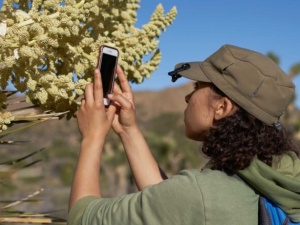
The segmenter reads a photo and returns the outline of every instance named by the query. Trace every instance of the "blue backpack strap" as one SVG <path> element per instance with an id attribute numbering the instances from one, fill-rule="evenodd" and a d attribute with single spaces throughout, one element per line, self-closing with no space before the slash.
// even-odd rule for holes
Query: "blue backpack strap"
<path id="1" fill-rule="evenodd" d="M 272 222 L 270 214 L 265 205 L 265 200 L 264 202 L 265 198 L 261 196 L 259 198 L 259 215 L 258 217 L 259 223 L 257 224 L 262 225 L 272 225 Z"/>
<path id="2" fill-rule="evenodd" d="M 300 222 L 296 223 L 291 222 L 287 216 L 285 212 L 276 205 L 266 198 L 262 196 L 260 196 L 259 201 L 259 225 L 300 225 Z"/>
<path id="3" fill-rule="evenodd" d="M 285 212 L 281 209 L 277 205 L 273 203 L 268 199 L 263 196 L 253 188 L 245 181 L 235 173 L 231 171 L 228 172 L 228 170 L 224 170 L 224 172 L 242 181 L 248 186 L 254 190 L 259 196 L 259 203 L 258 201 L 259 206 L 258 219 L 259 225 L 300 225 L 300 222 L 292 222 L 288 217 Z"/>

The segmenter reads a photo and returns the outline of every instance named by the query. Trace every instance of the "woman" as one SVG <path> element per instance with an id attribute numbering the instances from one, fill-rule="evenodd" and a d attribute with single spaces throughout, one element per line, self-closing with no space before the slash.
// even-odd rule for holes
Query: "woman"
<path id="1" fill-rule="evenodd" d="M 185 133 L 188 138 L 203 142 L 202 151 L 210 158 L 210 162 L 201 171 L 193 170 L 185 170 L 167 180 L 152 155 L 136 122 L 133 96 L 129 85 L 120 67 L 117 70 L 122 90 L 115 84 L 114 96 L 109 96 L 112 103 L 106 111 L 103 103 L 101 76 L 96 69 L 94 83 L 86 86 L 85 97 L 77 114 L 78 122 L 82 137 L 80 154 L 71 192 L 68 224 L 208 224 L 252 225 L 258 224 L 258 191 L 279 205 L 294 222 L 300 221 L 300 162 L 298 152 L 285 136 L 279 119 L 294 95 L 294 85 L 279 67 L 267 57 L 257 52 L 230 45 L 224 45 L 204 61 L 177 64 L 174 71 L 169 73 L 174 81 L 183 76 L 195 81 L 195 88 L 185 99 L 187 107 L 184 113 Z M 102 198 L 100 189 L 99 174 L 103 144 L 111 126 L 118 135 L 122 142 L 137 185 L 141 192 L 109 199 Z M 243 180 L 251 184 L 247 186 Z"/>

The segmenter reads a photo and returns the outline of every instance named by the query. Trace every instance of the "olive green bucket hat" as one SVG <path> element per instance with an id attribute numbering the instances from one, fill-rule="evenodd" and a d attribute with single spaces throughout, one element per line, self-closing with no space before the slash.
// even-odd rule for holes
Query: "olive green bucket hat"
<path id="1" fill-rule="evenodd" d="M 192 62 L 180 63 L 175 66 L 175 70 L 168 73 L 172 78 L 173 83 L 181 76 L 197 81 L 207 82 L 211 82 L 217 87 L 226 95 L 244 109 L 255 117 L 268 125 L 275 125 L 279 130 L 281 126 L 279 122 L 279 118 L 285 111 L 288 105 L 293 98 L 295 86 L 291 80 L 278 66 L 275 62 L 268 57 L 260 53 L 250 50 L 231 45 L 225 45 L 202 62 Z"/>

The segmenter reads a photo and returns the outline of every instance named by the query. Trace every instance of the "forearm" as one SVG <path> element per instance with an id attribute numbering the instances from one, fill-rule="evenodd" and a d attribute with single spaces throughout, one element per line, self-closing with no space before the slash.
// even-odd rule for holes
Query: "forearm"
<path id="1" fill-rule="evenodd" d="M 161 171 L 158 164 L 152 154 L 150 150 L 148 145 L 145 140 L 144 137 L 138 127 L 136 127 L 125 133 L 119 134 L 122 142 L 132 171 L 138 188 L 139 190 L 143 190 L 146 186 L 156 184 L 162 181 L 167 178 L 165 174 Z"/>
<path id="2" fill-rule="evenodd" d="M 73 180 L 71 191 L 69 206 L 69 211 L 70 211 L 75 202 L 81 198 L 87 196 L 92 195 L 101 197 L 100 184 L 99 176 L 101 160 L 101 156 L 103 145 L 103 141 L 99 143 L 99 140 L 92 142 L 83 140 L 81 144 L 81 148 L 79 157 Z"/>

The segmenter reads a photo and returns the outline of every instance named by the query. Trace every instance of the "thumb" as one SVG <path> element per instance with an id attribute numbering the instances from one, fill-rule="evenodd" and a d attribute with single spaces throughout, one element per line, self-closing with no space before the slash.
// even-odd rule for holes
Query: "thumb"
<path id="1" fill-rule="evenodd" d="M 117 108 L 116 107 L 114 104 L 110 104 L 108 108 L 106 113 L 107 115 L 108 120 L 111 122 L 112 122 L 116 113 Z"/>
<path id="2" fill-rule="evenodd" d="M 115 94 L 113 95 L 108 95 L 108 98 L 114 102 L 121 107 L 122 110 L 129 110 L 129 111 L 133 109 L 133 106 L 130 101 L 129 101 L 121 94 Z"/>

